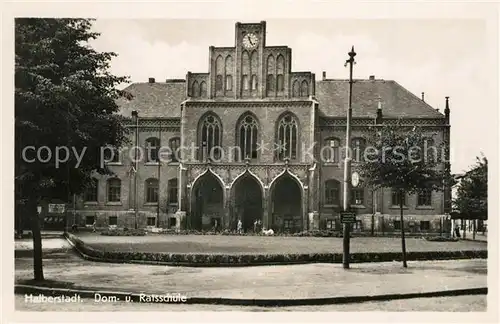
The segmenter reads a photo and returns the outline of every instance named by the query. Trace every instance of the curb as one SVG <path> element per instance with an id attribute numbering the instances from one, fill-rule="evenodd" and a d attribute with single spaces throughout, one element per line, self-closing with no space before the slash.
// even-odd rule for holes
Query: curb
<path id="1" fill-rule="evenodd" d="M 64 296 L 76 295 L 82 298 L 95 298 L 96 294 L 108 297 L 116 297 L 118 301 L 131 301 L 143 303 L 173 303 L 196 304 L 228 305 L 237 306 L 262 306 L 266 307 L 279 306 L 295 306 L 318 305 L 360 303 L 374 301 L 383 301 L 403 299 L 441 297 L 468 295 L 485 295 L 489 292 L 487 287 L 427 292 L 416 293 L 396 294 L 356 296 L 329 297 L 323 298 L 295 299 L 246 299 L 203 297 L 188 297 L 185 302 L 173 302 L 165 301 L 161 302 L 151 301 L 142 301 L 141 297 L 154 295 L 161 296 L 157 294 L 120 292 L 54 288 L 43 287 L 27 285 L 15 285 L 14 290 L 14 294 L 42 294 L 46 296 L 55 296 L 66 295 Z M 178 294 L 173 294 L 172 297 L 180 296 Z"/>
<path id="2" fill-rule="evenodd" d="M 292 265 L 322 263 L 342 263 L 342 254 L 338 253 L 321 253 L 319 258 L 314 258 L 314 253 L 312 258 L 308 258 L 312 254 L 308 254 L 305 260 L 262 260 L 262 262 L 245 262 L 237 259 L 244 257 L 246 255 L 238 255 L 230 256 L 236 259 L 232 263 L 230 259 L 224 261 L 214 262 L 164 261 L 157 259 L 162 255 L 169 255 L 170 258 L 180 256 L 188 255 L 193 258 L 199 258 L 201 255 L 184 254 L 155 253 L 154 260 L 125 258 L 105 258 L 98 256 L 89 255 L 86 250 L 96 254 L 102 252 L 91 247 L 86 247 L 85 243 L 77 237 L 73 238 L 81 242 L 74 242 L 72 236 L 64 235 L 66 239 L 76 252 L 84 259 L 90 261 L 108 263 L 117 263 L 170 266 L 197 267 L 238 267 L 259 266 L 282 265 Z M 430 258 L 422 256 L 425 252 L 407 253 L 407 261 L 451 260 L 487 258 L 487 251 L 481 250 L 479 251 L 453 251 L 446 255 L 439 257 Z M 380 253 L 375 253 L 375 259 L 362 259 L 366 252 L 359 255 L 352 253 L 350 263 L 392 262 L 401 261 L 401 253 L 391 252 L 385 253 L 385 258 L 379 258 Z M 461 252 L 465 255 L 453 256 L 454 252 Z M 478 254 L 478 257 L 467 257 L 467 254 Z"/>

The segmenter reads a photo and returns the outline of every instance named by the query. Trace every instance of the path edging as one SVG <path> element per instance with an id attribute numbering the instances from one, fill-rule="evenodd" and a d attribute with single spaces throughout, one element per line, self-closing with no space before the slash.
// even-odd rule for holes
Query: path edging
<path id="1" fill-rule="evenodd" d="M 336 253 L 290 254 L 262 255 L 228 255 L 192 254 L 148 253 L 137 252 L 135 253 L 121 252 L 107 252 L 98 250 L 89 246 L 82 240 L 76 236 L 70 233 L 65 233 L 64 237 L 81 257 L 90 261 L 110 263 L 120 263 L 154 265 L 178 266 L 191 267 L 238 267 L 272 265 L 291 265 L 317 263 L 342 263 L 342 253 Z M 449 251 L 441 252 L 437 251 L 417 252 L 411 252 L 407 253 L 407 261 L 449 260 L 483 258 L 487 258 L 487 250 L 467 250 L 465 251 Z M 352 253 L 350 263 L 379 262 L 390 262 L 401 261 L 402 255 L 398 252 L 379 252 L 375 253 Z M 116 257 L 105 257 L 106 254 Z"/>
<path id="2" fill-rule="evenodd" d="M 187 297 L 185 304 L 211 304 L 241 306 L 294 306 L 317 305 L 360 303 L 374 301 L 384 301 L 402 299 L 445 297 L 468 295 L 485 295 L 489 292 L 487 287 L 473 288 L 426 292 L 377 295 L 355 296 L 345 296 L 318 298 L 296 299 L 243 299 L 231 298 L 209 297 Z M 148 303 L 157 303 L 157 302 L 141 300 L 141 293 L 126 292 L 120 292 L 100 290 L 84 289 L 73 289 L 42 287 L 30 285 L 24 285 L 16 284 L 14 290 L 15 294 L 42 294 L 46 296 L 71 295 L 77 295 L 81 298 L 95 298 L 95 294 L 108 297 L 116 297 L 121 301 L 125 301 L 125 297 L 135 302 Z M 147 296 L 159 294 L 142 293 Z"/>

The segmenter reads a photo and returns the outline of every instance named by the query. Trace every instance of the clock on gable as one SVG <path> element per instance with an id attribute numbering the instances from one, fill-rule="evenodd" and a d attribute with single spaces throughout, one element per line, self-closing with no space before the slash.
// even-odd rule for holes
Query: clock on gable
<path id="1" fill-rule="evenodd" d="M 259 42 L 259 41 L 258 37 L 255 34 L 251 33 L 247 33 L 243 38 L 243 42 L 242 40 L 243 46 L 247 49 L 253 49 L 257 47 Z"/>

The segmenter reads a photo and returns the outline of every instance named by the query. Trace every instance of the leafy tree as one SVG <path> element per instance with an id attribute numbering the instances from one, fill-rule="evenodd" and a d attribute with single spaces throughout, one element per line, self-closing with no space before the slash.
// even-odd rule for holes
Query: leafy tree
<path id="1" fill-rule="evenodd" d="M 382 125 L 371 128 L 368 138 L 368 144 L 364 152 L 363 160 L 359 167 L 359 172 L 365 183 L 373 189 L 384 188 L 391 188 L 398 191 L 399 197 L 404 197 L 408 194 L 420 193 L 426 190 L 440 191 L 444 189 L 445 180 L 449 179 L 445 170 L 443 162 L 445 156 L 443 152 L 443 145 L 433 145 L 432 134 L 424 133 L 420 127 L 406 127 L 399 125 Z M 404 218 L 403 199 L 399 198 L 402 244 L 403 266 L 407 268 L 404 226 Z"/>
<path id="2" fill-rule="evenodd" d="M 483 155 L 481 158 L 477 157 L 475 165 L 463 175 L 456 177 L 459 182 L 456 194 L 456 198 L 453 201 L 453 206 L 462 215 L 466 218 L 475 220 L 479 219 L 483 220 L 487 219 L 488 207 L 488 203 L 487 199 L 488 193 L 488 159 Z"/>
<path id="3" fill-rule="evenodd" d="M 21 18 L 15 20 L 15 159 L 16 213 L 30 219 L 34 246 L 34 280 L 43 280 L 42 255 L 42 246 L 37 205 L 43 200 L 58 199 L 68 201 L 72 194 L 80 194 L 90 183 L 90 176 L 93 171 L 103 174 L 111 172 L 100 165 L 101 146 L 120 146 L 126 139 L 126 130 L 121 117 L 115 114 L 118 110 L 115 100 L 121 94 L 114 86 L 127 81 L 127 77 L 116 77 L 108 71 L 111 58 L 117 54 L 107 52 L 101 53 L 94 50 L 88 43 L 100 35 L 91 31 L 92 19 L 55 19 Z M 36 150 L 44 146 L 51 150 L 51 159 L 44 163 L 49 156 L 46 150 L 40 152 L 41 161 L 36 155 Z M 55 159 L 58 146 L 61 160 L 68 159 L 63 163 L 57 163 Z M 80 163 L 74 152 L 84 153 Z M 66 157 L 63 147 L 69 147 L 69 153 Z M 24 150 L 30 146 L 35 150 Z"/>

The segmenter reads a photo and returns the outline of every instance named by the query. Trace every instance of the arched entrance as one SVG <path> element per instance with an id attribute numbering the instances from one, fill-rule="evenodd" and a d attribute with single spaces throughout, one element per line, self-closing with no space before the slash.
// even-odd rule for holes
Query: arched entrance
<path id="1" fill-rule="evenodd" d="M 192 189 L 190 221 L 190 228 L 198 230 L 209 230 L 213 228 L 217 220 L 218 229 L 222 228 L 224 211 L 224 197 L 223 188 L 220 182 L 211 172 L 207 172 L 196 181 Z"/>
<path id="2" fill-rule="evenodd" d="M 271 206 L 271 224 L 270 228 L 283 232 L 298 232 L 303 230 L 302 195 L 302 190 L 297 181 L 287 174 L 285 174 L 276 179 L 271 188 L 271 198 L 270 202 Z"/>
<path id="3" fill-rule="evenodd" d="M 261 185 L 255 177 L 247 173 L 236 180 L 236 181 L 233 185 L 231 192 L 232 207 L 233 207 L 230 227 L 232 230 L 236 229 L 238 219 L 241 219 L 243 230 L 245 232 L 251 232 L 254 228 L 254 223 L 257 219 L 263 222 L 263 197 Z"/>

